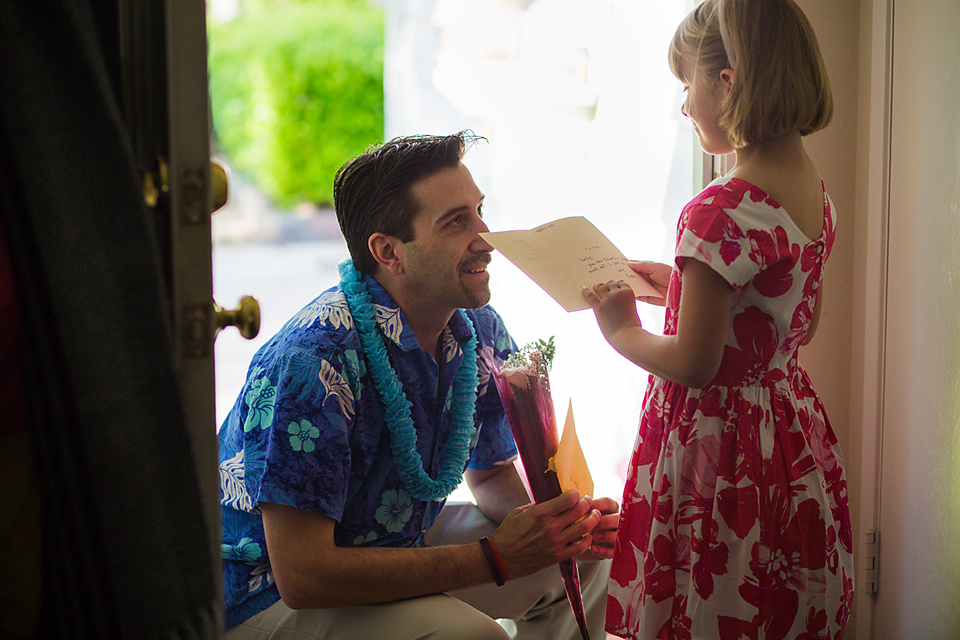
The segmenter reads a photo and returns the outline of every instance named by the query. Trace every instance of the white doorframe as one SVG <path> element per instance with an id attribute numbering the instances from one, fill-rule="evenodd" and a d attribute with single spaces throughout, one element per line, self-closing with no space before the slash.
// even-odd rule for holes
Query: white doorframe
<path id="1" fill-rule="evenodd" d="M 213 558 L 220 558 L 220 525 L 218 461 L 215 417 L 214 358 L 213 347 L 216 323 L 212 298 L 211 171 L 211 144 L 207 66 L 206 8 L 204 0 L 165 0 L 164 5 L 166 21 L 167 105 L 169 140 L 169 183 L 173 292 L 172 309 L 176 339 L 178 376 L 191 438 Z M 218 561 L 213 568 L 217 585 L 222 584 L 222 569 Z"/>
<path id="2" fill-rule="evenodd" d="M 882 451 L 885 352 L 887 297 L 888 249 L 893 49 L 893 13 L 895 0 L 872 0 L 872 17 L 869 36 L 871 56 L 869 74 L 869 124 L 866 191 L 865 266 L 865 292 L 862 430 L 860 475 L 861 487 L 859 496 L 852 497 L 860 501 L 859 540 L 855 540 L 855 548 L 864 549 L 867 532 L 879 532 L 881 455 Z M 857 640 L 872 640 L 874 636 L 874 611 L 875 597 L 868 585 L 871 577 L 862 551 L 857 558 Z M 875 579 L 879 581 L 879 571 L 875 570 Z"/>

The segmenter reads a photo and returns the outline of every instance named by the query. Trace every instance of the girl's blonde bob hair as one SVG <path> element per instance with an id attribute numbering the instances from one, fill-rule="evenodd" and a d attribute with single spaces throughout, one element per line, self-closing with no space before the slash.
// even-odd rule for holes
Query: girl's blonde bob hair
<path id="1" fill-rule="evenodd" d="M 731 89 L 720 105 L 720 121 L 733 148 L 741 148 L 793 131 L 806 135 L 824 129 L 832 118 L 833 103 L 829 80 L 814 32 L 806 17 L 793 0 L 706 0 L 690 13 L 677 29 L 670 46 L 669 61 L 671 71 L 683 84 L 692 85 L 698 73 L 705 74 L 711 87 L 715 85 L 724 69 L 734 69 Z M 725 28 L 721 36 L 719 18 L 722 10 Z M 727 47 L 734 60 L 728 60 Z"/>

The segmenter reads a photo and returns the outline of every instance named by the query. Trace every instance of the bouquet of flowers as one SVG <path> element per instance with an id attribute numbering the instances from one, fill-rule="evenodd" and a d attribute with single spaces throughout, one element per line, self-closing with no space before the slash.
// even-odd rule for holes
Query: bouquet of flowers
<path id="1" fill-rule="evenodd" d="M 559 496 L 562 492 L 559 480 L 551 462 L 558 452 L 559 437 L 548 375 L 555 349 L 552 336 L 548 341 L 541 340 L 527 345 L 500 365 L 492 362 L 490 367 L 518 449 L 528 492 L 533 501 L 539 503 Z M 578 571 L 575 558 L 558 563 L 566 593 L 584 640 L 589 640 L 582 599 Z"/>

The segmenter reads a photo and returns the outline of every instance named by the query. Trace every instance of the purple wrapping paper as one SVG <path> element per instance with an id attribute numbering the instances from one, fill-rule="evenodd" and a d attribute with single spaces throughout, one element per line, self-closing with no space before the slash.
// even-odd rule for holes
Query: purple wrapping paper
<path id="1" fill-rule="evenodd" d="M 523 368 L 501 367 L 496 363 L 490 362 L 490 368 L 502 401 L 520 456 L 528 489 L 534 502 L 539 503 L 559 496 L 562 492 L 556 472 L 548 469 L 549 460 L 558 452 L 559 436 L 546 366 Z M 558 563 L 567 596 L 578 624 L 583 640 L 589 640 L 582 599 L 576 559 L 572 558 Z"/>

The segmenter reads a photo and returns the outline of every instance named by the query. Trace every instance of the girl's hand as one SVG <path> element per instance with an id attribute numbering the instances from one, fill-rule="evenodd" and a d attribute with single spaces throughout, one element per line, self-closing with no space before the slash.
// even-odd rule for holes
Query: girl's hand
<path id="1" fill-rule="evenodd" d="M 593 541 L 590 548 L 594 556 L 604 559 L 613 557 L 619 519 L 619 507 L 616 501 L 610 498 L 593 499 L 592 507 L 600 512 L 601 516 L 599 522 L 592 532 Z"/>
<path id="2" fill-rule="evenodd" d="M 582 291 L 584 297 L 593 310 L 602 333 L 607 341 L 616 348 L 614 337 L 626 327 L 642 327 L 637 313 L 634 294 L 632 288 L 623 280 L 597 284 L 592 289 L 584 287 Z"/>
<path id="3" fill-rule="evenodd" d="M 665 264 L 649 261 L 630 261 L 629 265 L 638 275 L 649 283 L 661 295 L 660 297 L 650 296 L 640 296 L 637 299 L 643 302 L 658 306 L 665 306 L 666 302 L 666 295 L 671 275 L 673 270 L 671 266 Z"/>

